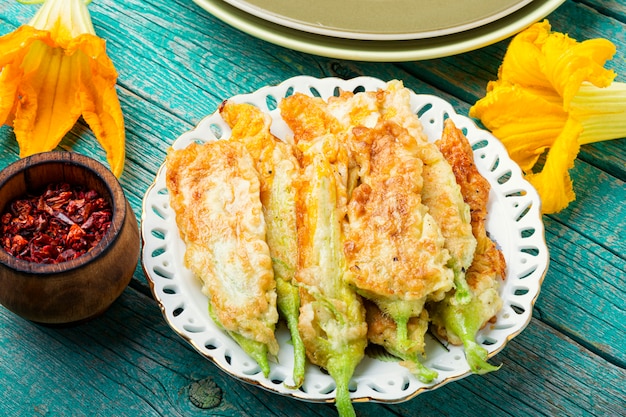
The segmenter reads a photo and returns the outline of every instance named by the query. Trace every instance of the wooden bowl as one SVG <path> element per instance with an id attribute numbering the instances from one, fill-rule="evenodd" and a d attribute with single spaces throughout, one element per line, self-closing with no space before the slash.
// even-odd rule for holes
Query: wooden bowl
<path id="1" fill-rule="evenodd" d="M 31 321 L 48 324 L 73 324 L 91 319 L 103 313 L 119 297 L 130 281 L 137 265 L 140 248 L 140 244 L 137 220 L 117 179 L 108 168 L 90 157 L 71 152 L 46 152 L 21 159 L 0 172 L 0 213 L 5 212 L 5 206 L 13 200 L 24 196 L 29 192 L 34 193 L 52 183 L 64 182 L 92 189 L 108 201 L 112 210 L 111 226 L 97 245 L 78 258 L 54 264 L 32 262 L 17 258 L 0 247 L 0 303 L 13 312 Z"/>

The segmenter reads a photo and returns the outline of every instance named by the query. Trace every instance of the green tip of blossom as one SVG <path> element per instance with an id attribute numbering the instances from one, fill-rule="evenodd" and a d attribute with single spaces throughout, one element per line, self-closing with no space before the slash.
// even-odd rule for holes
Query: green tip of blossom
<path id="1" fill-rule="evenodd" d="M 417 369 L 412 373 L 423 383 L 431 383 L 438 376 L 438 372 L 425 366 L 417 360 L 413 362 L 417 365 Z"/>
<path id="2" fill-rule="evenodd" d="M 298 330 L 299 310 L 300 304 L 299 291 L 298 287 L 288 282 L 281 278 L 276 279 L 278 299 L 277 300 L 277 306 L 281 314 L 287 323 L 288 328 L 290 332 L 292 345 L 294 350 L 293 385 L 286 384 L 287 388 L 297 389 L 303 384 L 306 368 L 306 350 L 301 336 Z"/>
<path id="3" fill-rule="evenodd" d="M 461 271 L 455 271 L 454 276 L 455 293 L 454 294 L 454 301 L 456 304 L 463 305 L 467 304 L 473 299 L 473 294 L 465 278 L 465 274 Z"/>
<path id="4" fill-rule="evenodd" d="M 484 374 L 499 370 L 501 365 L 496 366 L 487 362 L 488 354 L 487 350 L 474 341 L 472 340 L 464 340 L 465 355 L 472 372 L 476 374 Z"/>
<path id="5" fill-rule="evenodd" d="M 402 365 L 408 369 L 420 382 L 427 384 L 431 383 L 434 379 L 438 377 L 438 372 L 433 369 L 426 367 L 420 360 L 419 356 L 416 353 L 411 355 L 407 355 L 403 359 Z M 404 355 L 400 354 L 397 356 L 401 357 Z"/>
<path id="6" fill-rule="evenodd" d="M 394 317 L 396 325 L 396 336 L 398 345 L 401 349 L 408 350 L 414 345 L 414 342 L 409 339 L 408 334 L 408 324 L 409 316 L 401 316 L 399 317 Z"/>
<path id="7" fill-rule="evenodd" d="M 239 334 L 233 332 L 229 332 L 229 335 L 241 346 L 244 351 L 254 359 L 259 366 L 263 375 L 267 378 L 270 372 L 270 366 L 268 356 L 268 347 L 266 344 L 253 340 L 247 338 Z"/>

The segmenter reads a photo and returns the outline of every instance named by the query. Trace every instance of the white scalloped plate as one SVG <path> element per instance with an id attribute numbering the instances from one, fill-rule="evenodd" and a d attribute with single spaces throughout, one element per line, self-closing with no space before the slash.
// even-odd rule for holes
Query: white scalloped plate
<path id="1" fill-rule="evenodd" d="M 426 133 L 432 141 L 440 136 L 445 118 L 450 117 L 466 134 L 474 149 L 476 165 L 492 186 L 488 209 L 487 230 L 503 251 L 507 264 L 507 278 L 500 288 L 504 306 L 497 316 L 497 322 L 480 331 L 478 339 L 493 356 L 526 327 L 531 318 L 532 309 L 548 266 L 549 258 L 540 211 L 540 200 L 535 190 L 524 180 L 520 169 L 509 157 L 503 145 L 490 133 L 479 128 L 468 118 L 457 114 L 449 103 L 435 96 L 411 94 L 411 106 L 422 122 Z M 272 363 L 269 379 L 264 376 L 258 366 L 233 340 L 217 327 L 208 316 L 208 300 L 201 292 L 199 282 L 183 264 L 184 244 L 179 236 L 165 183 L 165 167 L 162 166 L 143 200 L 142 227 L 143 250 L 142 265 L 151 285 L 153 293 L 169 325 L 201 354 L 234 377 L 274 392 L 308 401 L 321 402 L 334 402 L 334 381 L 314 365 L 308 365 L 304 385 L 298 390 L 287 388 L 292 382 L 292 350 L 287 329 L 279 326 L 277 336 L 281 349 L 276 363 Z M 385 362 L 366 357 L 357 368 L 351 382 L 351 398 L 362 401 L 401 402 L 451 381 L 467 376 L 470 372 L 461 347 L 447 346 L 429 337 L 427 341 L 427 359 L 424 364 L 438 371 L 439 377 L 430 384 L 422 384 L 406 369 L 394 362 Z M 280 117 L 276 105 L 281 99 L 297 91 L 326 98 L 337 93 L 338 89 L 351 91 L 374 90 L 386 86 L 384 81 L 367 77 L 344 80 L 333 78 L 319 79 L 301 76 L 289 79 L 278 85 L 263 88 L 253 93 L 232 97 L 232 101 L 252 103 L 273 116 L 272 131 L 278 138 L 285 138 L 291 133 Z M 184 133 L 174 142 L 173 147 L 179 149 L 195 141 L 203 142 L 228 138 L 230 129 L 217 112 L 202 120 L 194 130 Z"/>

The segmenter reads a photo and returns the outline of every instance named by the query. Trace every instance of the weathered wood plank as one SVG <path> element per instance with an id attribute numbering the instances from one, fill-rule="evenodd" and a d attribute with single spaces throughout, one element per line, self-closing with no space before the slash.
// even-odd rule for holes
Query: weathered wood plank
<path id="1" fill-rule="evenodd" d="M 545 218 L 552 261 L 530 326 L 494 359 L 504 365 L 498 373 L 467 378 L 399 405 L 356 404 L 360 416 L 465 415 L 469 416 L 530 415 L 619 415 L 626 407 L 625 378 L 625 276 L 624 218 L 626 146 L 622 140 L 585 146 L 573 172 L 578 198 L 565 212 Z M 466 113 L 470 105 L 484 93 L 485 84 L 495 76 L 508 41 L 455 57 L 399 64 L 353 62 L 316 57 L 269 44 L 230 28 L 188 0 L 161 2 L 96 0 L 89 6 L 97 33 L 107 40 L 108 51 L 119 72 L 119 92 L 127 128 L 127 166 L 121 181 L 138 218 L 141 213 L 141 201 L 171 143 L 230 95 L 249 92 L 298 74 L 350 77 L 366 74 L 384 79 L 399 78 L 417 92 L 435 93 L 449 100 L 460 113 Z M 0 358 L 1 385 L 0 415 L 111 415 L 336 416 L 332 405 L 310 404 L 278 396 L 231 379 L 197 354 L 166 325 L 149 292 L 144 275 L 138 266 L 132 285 L 105 315 L 89 324 L 69 329 L 53 329 L 28 323 L 0 307 Z M 555 30 L 566 31 L 579 40 L 602 35 L 625 45 L 623 0 L 569 1 L 548 17 Z M 189 384 L 210 377 L 224 390 L 224 402 L 213 410 L 199 410 L 188 401 Z M 104 162 L 104 155 L 89 129 L 80 121 L 60 147 L 93 155 Z M 37 8 L 7 1 L 0 3 L 0 33 L 6 33 L 29 20 Z M 9 128 L 1 126 L 2 166 L 17 158 L 17 146 Z M 626 51 L 621 48 L 610 65 L 619 73 L 618 81 L 626 81 Z"/>
<path id="2" fill-rule="evenodd" d="M 584 0 L 580 1 L 587 4 L 591 7 L 596 10 L 600 13 L 608 15 L 618 19 L 623 22 L 626 22 L 626 4 L 621 0 Z"/>
<path id="3" fill-rule="evenodd" d="M 32 414 L 108 416 L 115 415 L 207 415 L 238 416 L 335 416 L 335 409 L 329 405 L 307 403 L 276 395 L 238 381 L 226 375 L 198 354 L 169 329 L 153 299 L 128 288 L 104 315 L 86 324 L 70 328 L 52 328 L 31 324 L 0 307 L 2 334 L 0 349 L 12 361 L 0 361 L 3 391 L 0 407 L 6 415 L 28 415 Z M 626 394 L 623 382 L 626 371 L 609 363 L 537 320 L 533 320 L 529 327 L 492 360 L 503 365 L 500 371 L 483 376 L 473 376 L 450 384 L 401 404 L 355 404 L 360 416 L 428 416 L 449 415 L 484 416 L 509 414 L 520 415 L 558 415 L 564 412 L 572 416 L 593 414 L 593 410 L 602 410 L 609 415 L 618 415 L 625 403 Z M 202 410 L 192 405 L 188 398 L 190 384 L 210 377 L 223 390 L 224 400 L 216 409 Z M 603 389 L 594 388 L 601 379 Z"/>
<path id="4" fill-rule="evenodd" d="M 545 223 L 550 226 L 547 238 L 551 248 L 551 264 L 534 311 L 536 317 L 549 324 L 622 367 L 626 366 L 626 358 L 623 347 L 626 342 L 626 318 L 623 287 L 626 276 L 626 263 L 623 259 L 583 238 L 558 222 L 547 218 Z"/>
<path id="5" fill-rule="evenodd" d="M 590 165 L 577 161 L 572 173 L 577 199 L 565 210 L 555 215 L 545 216 L 546 236 L 551 255 L 550 267 L 543 284 L 541 294 L 536 305 L 537 317 L 572 337 L 623 367 L 626 367 L 626 300 L 623 295 L 626 278 L 626 243 L 623 238 L 626 234 L 626 225 L 623 220 L 626 216 L 626 188 L 623 181 L 612 177 Z"/>
<path id="6" fill-rule="evenodd" d="M 583 145 L 579 154 L 578 159 L 592 165 L 626 183 L 626 151 L 626 139 L 620 139 L 618 140 L 601 142 L 593 144 Z"/>

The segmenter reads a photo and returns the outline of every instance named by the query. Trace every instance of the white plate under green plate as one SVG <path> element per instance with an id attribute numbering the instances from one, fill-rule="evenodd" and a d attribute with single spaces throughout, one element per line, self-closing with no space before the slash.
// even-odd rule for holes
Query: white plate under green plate
<path id="1" fill-rule="evenodd" d="M 308 365 L 302 389 L 292 389 L 293 349 L 286 326 L 279 325 L 276 335 L 280 348 L 276 362 L 272 363 L 269 377 L 264 376 L 259 366 L 221 329 L 211 320 L 208 311 L 208 300 L 201 290 L 201 283 L 184 265 L 185 244 L 180 237 L 166 186 L 166 167 L 164 163 L 144 197 L 142 217 L 142 264 L 154 295 L 168 324 L 203 356 L 212 361 L 229 375 L 276 393 L 308 401 L 321 402 L 334 402 L 335 388 L 333 379 L 316 366 Z M 504 304 L 495 321 L 479 332 L 477 339 L 488 351 L 491 358 L 530 323 L 534 304 L 549 263 L 549 255 L 545 240 L 538 194 L 523 177 L 520 168 L 510 159 L 504 146 L 490 133 L 477 127 L 471 119 L 456 113 L 449 103 L 435 96 L 411 93 L 411 110 L 417 114 L 430 141 L 440 138 L 445 118 L 450 118 L 463 130 L 473 147 L 476 166 L 491 185 L 486 230 L 502 249 L 507 265 L 507 275 L 499 289 Z M 356 401 L 398 402 L 407 400 L 423 392 L 434 389 L 471 374 L 462 347 L 443 344 L 427 334 L 425 365 L 437 371 L 439 375 L 430 385 L 422 383 L 396 361 L 385 361 L 378 357 L 366 356 L 356 369 L 351 382 L 351 398 Z M 278 85 L 265 87 L 252 93 L 229 98 L 232 102 L 253 104 L 272 117 L 272 132 L 280 139 L 287 139 L 292 133 L 282 119 L 278 107 L 280 100 L 296 92 L 328 98 L 343 91 L 374 91 L 387 85 L 381 80 L 369 77 L 360 77 L 348 80 L 299 76 L 289 79 Z M 193 130 L 183 133 L 171 146 L 180 150 L 192 143 L 228 139 L 231 131 L 217 111 L 202 120 Z"/>
<path id="2" fill-rule="evenodd" d="M 531 0 L 477 0 L 473 1 L 461 0 L 320 0 L 224 0 L 225 2 L 262 19 L 295 29 L 327 36 L 333 36 L 351 39 L 376 40 L 397 40 L 418 39 L 451 34 L 475 28 L 492 22 L 512 13 L 531 2 Z"/>
<path id="3" fill-rule="evenodd" d="M 476 28 L 448 35 L 408 40 L 365 40 L 341 38 L 316 34 L 287 27 L 255 16 L 229 4 L 222 0 L 192 0 L 198 5 L 222 21 L 246 33 L 269 42 L 292 49 L 317 55 L 335 58 L 362 61 L 395 62 L 429 59 L 443 57 L 478 49 L 506 38 L 518 32 L 533 23 L 545 17 L 566 0 L 534 0 L 520 9 L 502 18 Z"/>

